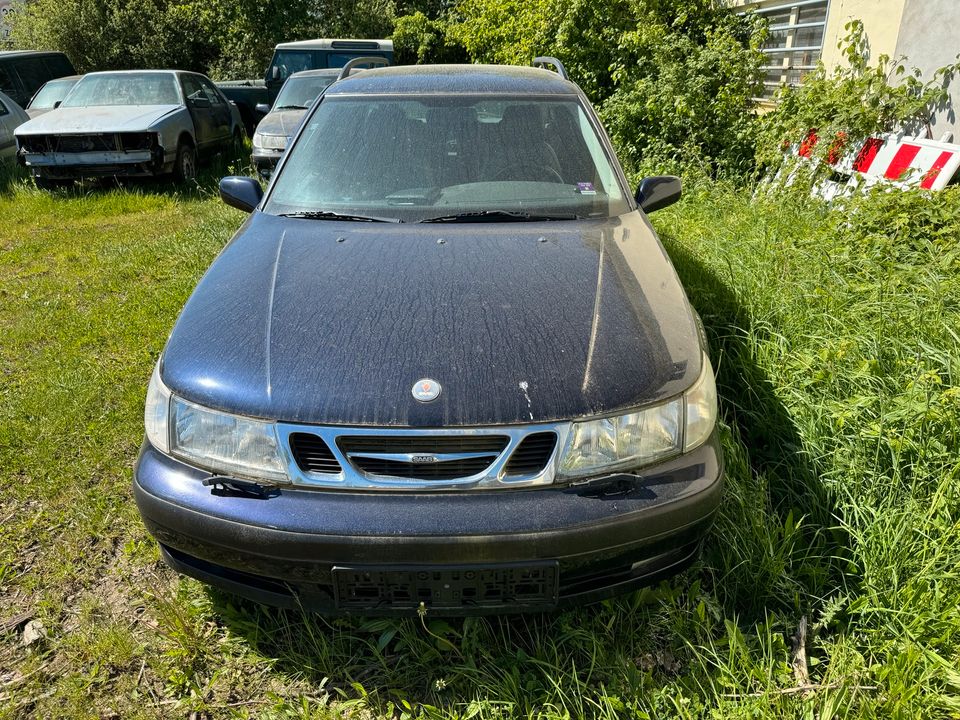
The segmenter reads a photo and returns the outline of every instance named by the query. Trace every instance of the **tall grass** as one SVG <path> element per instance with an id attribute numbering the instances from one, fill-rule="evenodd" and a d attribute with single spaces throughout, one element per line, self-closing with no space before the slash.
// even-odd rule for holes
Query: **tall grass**
<path id="1" fill-rule="evenodd" d="M 705 186 L 653 218 L 709 333 L 719 377 L 728 481 L 722 511 L 699 564 L 671 582 L 591 607 L 545 616 L 490 619 L 329 620 L 245 603 L 165 571 L 131 504 L 128 475 L 142 434 L 142 398 L 151 365 L 191 286 L 243 218 L 208 196 L 129 189 L 42 194 L 15 183 L 0 201 L 0 310 L 0 517 L 0 622 L 24 607 L 45 622 L 50 638 L 34 647 L 21 648 L 13 631 L 0 636 L 0 717 L 183 717 L 193 710 L 214 717 L 327 717 L 332 715 L 471 718 L 946 717 L 960 713 L 960 516 L 959 512 L 960 192 L 879 194 L 834 211 L 803 197 L 756 198 L 722 186 Z M 799 660 L 801 619 L 809 626 Z"/>

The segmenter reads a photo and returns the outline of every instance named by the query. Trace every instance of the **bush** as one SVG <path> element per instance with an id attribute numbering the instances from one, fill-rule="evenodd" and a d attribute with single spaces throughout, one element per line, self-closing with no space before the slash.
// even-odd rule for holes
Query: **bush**
<path id="1" fill-rule="evenodd" d="M 80 71 L 141 68 L 176 68 L 203 72 L 219 78 L 261 77 L 277 42 L 316 37 L 387 37 L 392 30 L 395 10 L 394 0 L 354 0 L 346 4 L 330 0 L 108 0 L 97 3 L 80 0 L 29 0 L 12 15 L 11 40 L 14 47 L 29 49 L 55 49 L 65 51 Z"/>
<path id="2" fill-rule="evenodd" d="M 461 63 L 466 61 L 466 52 L 458 42 L 448 35 L 449 24 L 443 20 L 433 20 L 422 12 L 418 11 L 412 14 L 401 17 L 396 20 L 392 37 L 394 45 L 396 63 L 400 65 L 409 64 L 438 63 Z"/>

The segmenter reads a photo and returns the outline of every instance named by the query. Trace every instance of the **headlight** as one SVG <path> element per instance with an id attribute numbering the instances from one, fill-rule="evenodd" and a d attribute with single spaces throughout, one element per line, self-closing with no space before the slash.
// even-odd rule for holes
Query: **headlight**
<path id="1" fill-rule="evenodd" d="M 682 396 L 661 404 L 642 409 L 625 415 L 573 423 L 561 460 L 558 474 L 560 479 L 574 478 L 648 465 L 677 454 L 693 450 L 708 439 L 713 430 L 717 414 L 717 401 L 712 365 L 704 354 L 701 374 L 692 387 Z"/>
<path id="2" fill-rule="evenodd" d="M 287 477 L 281 457 L 274 423 L 247 418 L 217 411 L 188 402 L 172 394 L 160 380 L 159 371 L 155 370 L 149 387 L 145 415 L 147 437 L 158 450 L 214 472 L 246 478 L 285 481 Z"/>
<path id="3" fill-rule="evenodd" d="M 257 132 L 253 138 L 253 146 L 261 149 L 284 150 L 286 146 L 288 138 L 282 135 L 265 134 Z"/>
<path id="4" fill-rule="evenodd" d="M 169 453 L 169 427 L 168 422 L 171 393 L 161 381 L 159 371 L 160 365 L 159 361 L 155 367 L 149 383 L 145 406 L 144 418 L 146 435 L 150 443 L 161 452 Z"/>
<path id="5" fill-rule="evenodd" d="M 714 429 L 718 414 L 718 404 L 714 372 L 712 365 L 708 357 L 704 353 L 701 373 L 699 378 L 689 390 L 684 394 L 685 408 L 684 452 L 689 452 L 704 443 L 710 436 Z"/>

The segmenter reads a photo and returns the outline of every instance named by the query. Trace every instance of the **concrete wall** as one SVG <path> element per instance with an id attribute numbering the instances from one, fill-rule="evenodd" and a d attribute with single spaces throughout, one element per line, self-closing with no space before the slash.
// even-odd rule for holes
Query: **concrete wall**
<path id="1" fill-rule="evenodd" d="M 882 53 L 892 57 L 895 53 L 901 21 L 904 13 L 905 5 L 911 0 L 830 0 L 823 44 L 822 60 L 828 69 L 844 62 L 838 45 L 847 33 L 843 26 L 852 19 L 862 20 L 870 50 L 870 60 L 874 62 Z M 958 0 L 945 0 L 949 2 L 958 2 Z"/>
<path id="2" fill-rule="evenodd" d="M 916 67 L 923 71 L 925 80 L 932 79 L 935 70 L 957 61 L 957 56 L 960 52 L 960 0 L 906 0 L 906 6 L 901 20 L 899 36 L 895 49 L 895 56 L 906 56 L 908 67 Z M 944 132 L 953 131 L 955 142 L 960 142 L 960 123 L 957 116 L 960 111 L 960 78 L 955 78 L 949 88 L 951 99 L 945 107 L 938 109 L 931 118 L 932 139 L 940 139 Z"/>

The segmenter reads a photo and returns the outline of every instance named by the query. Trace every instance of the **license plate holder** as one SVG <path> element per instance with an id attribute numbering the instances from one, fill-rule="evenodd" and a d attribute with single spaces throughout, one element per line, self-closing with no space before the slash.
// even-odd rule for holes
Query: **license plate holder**
<path id="1" fill-rule="evenodd" d="M 458 610 L 493 608 L 551 608 L 557 605 L 559 580 L 558 562 L 552 561 L 536 563 L 516 563 L 489 565 L 427 566 L 335 566 L 332 571 L 336 607 L 343 610 L 418 609 L 421 603 L 427 608 Z"/>

